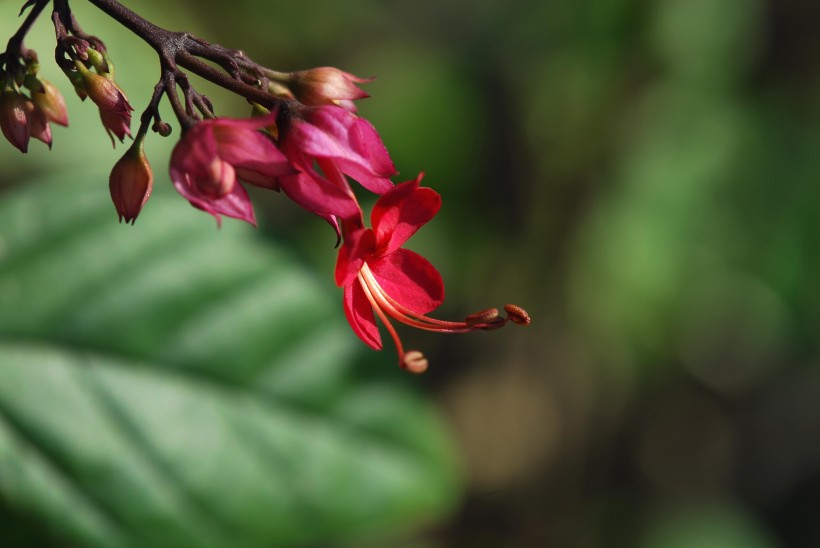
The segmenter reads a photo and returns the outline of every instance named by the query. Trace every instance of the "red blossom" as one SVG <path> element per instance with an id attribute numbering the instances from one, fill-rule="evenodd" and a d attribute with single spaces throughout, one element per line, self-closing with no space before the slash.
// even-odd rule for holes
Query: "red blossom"
<path id="1" fill-rule="evenodd" d="M 434 217 L 440 208 L 441 200 L 439 194 L 429 188 L 419 186 L 422 174 L 414 180 L 398 184 L 378 199 L 371 213 L 371 228 L 365 228 L 354 222 L 345 223 L 345 241 L 339 251 L 335 273 L 336 283 L 344 289 L 344 311 L 349 324 L 362 341 L 378 351 L 383 346 L 376 320 L 377 315 L 393 339 L 398 353 L 400 366 L 414 373 L 420 373 L 427 369 L 428 362 L 422 353 L 414 350 L 405 353 L 397 332 L 390 322 L 391 318 L 404 324 L 429 331 L 459 333 L 480 329 L 495 329 L 511 321 L 520 325 L 529 325 L 529 317 L 523 309 L 514 305 L 504 306 L 507 317 L 501 317 L 497 309 L 488 309 L 471 315 L 461 322 L 438 320 L 426 315 L 438 307 L 444 300 L 444 286 L 440 275 L 433 265 L 423 257 L 402 247 L 415 232 Z"/>
<path id="2" fill-rule="evenodd" d="M 382 349 L 381 339 L 375 322 L 374 309 L 383 308 L 371 304 L 373 290 L 367 283 L 368 278 L 374 279 L 379 288 L 376 292 L 388 295 L 402 306 L 417 314 L 426 314 L 438 307 L 444 299 L 444 286 L 440 274 L 424 257 L 401 247 L 417 230 L 435 216 L 441 205 L 440 196 L 430 188 L 419 187 L 420 177 L 400 184 L 381 196 L 374 206 L 371 215 L 372 228 L 356 228 L 345 234 L 345 241 L 339 252 L 335 275 L 337 285 L 344 287 L 344 309 L 349 323 L 360 338 L 374 349 Z"/>
<path id="3" fill-rule="evenodd" d="M 255 225 L 255 218 L 252 206 L 246 190 L 239 181 L 274 190 L 279 190 L 278 179 L 295 173 L 285 157 L 277 148 L 270 137 L 258 131 L 273 123 L 274 114 L 264 117 L 245 119 L 217 118 L 203 120 L 188 130 L 174 148 L 171 158 L 170 173 L 174 186 L 192 205 L 213 215 L 221 224 L 221 215 L 239 219 Z"/>

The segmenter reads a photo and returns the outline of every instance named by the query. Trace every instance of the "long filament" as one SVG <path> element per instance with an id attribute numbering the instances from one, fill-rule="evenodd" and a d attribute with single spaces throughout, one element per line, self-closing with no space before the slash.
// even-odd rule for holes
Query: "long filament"
<path id="1" fill-rule="evenodd" d="M 390 334 L 394 341 L 398 355 L 400 365 L 404 368 L 404 352 L 402 343 L 395 329 L 379 305 L 379 303 L 372 293 L 360 272 L 358 277 L 365 294 L 372 307 Z"/>
<path id="2" fill-rule="evenodd" d="M 464 333 L 482 327 L 482 324 L 472 325 L 465 322 L 456 322 L 440 320 L 419 314 L 402 305 L 385 292 L 381 287 L 366 262 L 360 271 L 359 276 L 363 283 L 368 286 L 381 306 L 394 318 L 410 326 L 429 331 L 451 333 Z"/>

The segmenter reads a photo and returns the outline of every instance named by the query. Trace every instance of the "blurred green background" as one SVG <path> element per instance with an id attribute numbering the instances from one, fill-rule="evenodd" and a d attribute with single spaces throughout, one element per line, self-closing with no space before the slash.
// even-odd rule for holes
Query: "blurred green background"
<path id="1" fill-rule="evenodd" d="M 69 101 L 70 129 L 55 128 L 54 152 L 34 142 L 27 157 L 0 145 L 0 515 L 0 530 L 13 546 L 247 546 L 308 545 L 806 548 L 820 546 L 820 127 L 820 5 L 810 0 L 541 0 L 452 2 L 359 0 L 298 2 L 130 2 L 158 24 L 243 50 L 260 63 L 283 71 L 330 64 L 362 76 L 377 76 L 359 112 L 376 125 L 405 180 L 422 170 L 445 203 L 439 216 L 410 242 L 442 271 L 449 295 L 438 315 L 454 319 L 478 309 L 514 301 L 530 310 L 532 327 L 458 336 L 402 332 L 409 346 L 425 350 L 432 368 L 420 379 L 397 372 L 391 348 L 379 354 L 364 350 L 345 325 L 332 277 L 333 239 L 326 226 L 278 196 L 255 194 L 259 232 L 228 221 L 223 229 L 168 190 L 167 157 L 174 140 L 148 137 L 157 190 L 134 228 L 117 225 L 106 187 L 107 172 L 123 149 L 112 151 L 92 105 L 78 102 L 49 58 L 54 36 L 45 17 L 27 42 L 41 54 L 43 75 L 60 86 Z M 159 73 L 150 50 L 85 3 L 74 1 L 80 24 L 108 43 L 122 87 L 140 113 Z M 246 115 L 244 101 L 199 83 L 223 115 Z M 19 2 L 4 1 L 0 29 L 9 36 Z"/>

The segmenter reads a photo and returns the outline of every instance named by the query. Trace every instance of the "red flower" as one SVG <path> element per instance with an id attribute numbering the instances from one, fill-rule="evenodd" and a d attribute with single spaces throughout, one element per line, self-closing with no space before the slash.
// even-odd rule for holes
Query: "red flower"
<path id="1" fill-rule="evenodd" d="M 376 131 L 369 122 L 338 106 L 307 107 L 294 102 L 288 102 L 280 108 L 277 123 L 280 147 L 287 158 L 299 172 L 279 179 L 281 189 L 292 199 L 306 209 L 328 220 L 335 225 L 335 218 L 354 219 L 361 217 L 361 212 L 350 187 L 344 175 L 348 175 L 373 192 L 380 194 L 393 187 L 390 178 L 397 173 L 388 153 Z M 314 168 L 314 162 L 323 171 L 322 175 Z"/>
<path id="2" fill-rule="evenodd" d="M 171 179 L 178 192 L 194 206 L 211 214 L 221 223 L 221 214 L 255 224 L 255 216 L 246 190 L 238 181 L 275 190 L 279 189 L 277 179 L 295 172 L 270 138 L 258 130 L 273 124 L 273 114 L 266 117 L 246 119 L 216 118 L 201 121 L 187 131 L 172 152 L 170 168 Z"/>
<path id="3" fill-rule="evenodd" d="M 441 304 L 444 298 L 444 286 L 440 275 L 433 265 L 423 257 L 401 247 L 418 229 L 434 217 L 441 205 L 440 196 L 432 189 L 418 186 L 423 175 L 419 175 L 416 179 L 399 184 L 383 194 L 375 204 L 371 214 L 372 229 L 363 228 L 353 223 L 345 223 L 345 241 L 339 252 L 335 273 L 336 284 L 344 288 L 344 308 L 347 319 L 355 333 L 367 344 L 377 350 L 382 349 L 382 341 L 375 320 L 377 314 L 394 340 L 402 367 L 419 374 L 427 368 L 427 361 L 419 351 L 404 352 L 401 342 L 388 318 L 425 330 L 451 333 L 500 327 L 510 320 L 524 325 L 530 322 L 524 310 L 512 305 L 507 306 L 508 318 L 502 318 L 496 309 L 486 310 L 470 316 L 463 322 L 442 321 L 425 316 Z"/>

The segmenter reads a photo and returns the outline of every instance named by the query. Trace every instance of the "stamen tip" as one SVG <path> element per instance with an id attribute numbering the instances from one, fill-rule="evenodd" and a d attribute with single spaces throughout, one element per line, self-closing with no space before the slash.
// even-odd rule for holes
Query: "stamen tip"
<path id="1" fill-rule="evenodd" d="M 499 318 L 499 312 L 497 308 L 489 308 L 477 312 L 470 315 L 465 318 L 465 323 L 469 326 L 479 326 L 483 324 L 492 323 L 496 322 Z"/>
<path id="2" fill-rule="evenodd" d="M 503 306 L 509 320 L 518 325 L 528 326 L 531 322 L 530 316 L 524 309 L 517 305 L 509 304 Z"/>
<path id="3" fill-rule="evenodd" d="M 427 370 L 429 363 L 421 351 L 412 350 L 404 354 L 401 366 L 408 371 L 415 374 L 419 374 L 423 373 Z"/>

